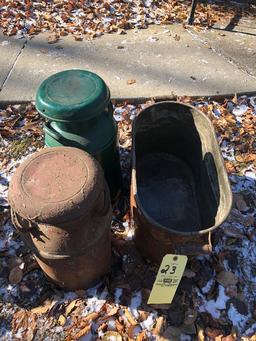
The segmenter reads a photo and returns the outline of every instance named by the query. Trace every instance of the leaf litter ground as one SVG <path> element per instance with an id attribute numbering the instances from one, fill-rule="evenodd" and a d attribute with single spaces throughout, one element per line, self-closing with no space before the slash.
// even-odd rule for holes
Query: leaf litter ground
<path id="1" fill-rule="evenodd" d="M 129 28 L 145 28 L 152 24 L 170 24 L 174 22 L 185 23 L 187 19 L 191 6 L 191 0 L 171 0 L 167 1 L 161 0 L 132 0 L 84 1 L 62 0 L 48 1 L 44 0 L 32 1 L 28 0 L 24 1 L 0 0 L 0 27 L 3 33 L 9 36 L 15 35 L 19 38 L 26 37 L 31 37 L 36 34 L 47 31 L 51 33 L 48 39 L 48 43 L 54 43 L 63 36 L 70 34 L 74 35 L 75 40 L 92 39 L 106 33 L 117 32 L 123 35 Z M 195 24 L 201 27 L 208 27 L 217 22 L 230 20 L 241 14 L 244 16 L 255 14 L 256 9 L 253 4 L 242 4 L 238 5 L 234 2 L 220 1 L 214 3 L 198 3 L 195 19 Z"/>
<path id="2" fill-rule="evenodd" d="M 119 127 L 120 151 L 124 182 L 124 193 L 114 205 L 114 212 L 112 224 L 112 248 L 113 252 L 111 272 L 104 281 L 92 289 L 73 292 L 64 292 L 47 281 L 30 252 L 23 243 L 11 222 L 7 196 L 9 181 L 17 166 L 30 154 L 43 147 L 42 120 L 32 104 L 10 106 L 4 110 L 0 110 L 1 156 L 2 171 L 0 179 L 1 201 L 0 224 L 0 336 L 1 340 L 149 340 L 216 340 L 220 341 L 247 340 L 256 340 L 256 208 L 256 143 L 255 138 L 256 116 L 256 97 L 236 97 L 216 102 L 210 99 L 201 99 L 193 100 L 187 97 L 178 98 L 179 101 L 195 105 L 210 118 L 215 128 L 233 190 L 234 201 L 230 216 L 214 235 L 213 245 L 214 251 L 211 256 L 190 258 L 183 277 L 172 304 L 151 308 L 146 303 L 155 278 L 157 269 L 141 258 L 132 241 L 133 232 L 130 223 L 129 202 L 131 132 L 131 123 L 139 111 L 154 101 L 135 106 L 128 103 L 116 104 L 114 114 Z"/>

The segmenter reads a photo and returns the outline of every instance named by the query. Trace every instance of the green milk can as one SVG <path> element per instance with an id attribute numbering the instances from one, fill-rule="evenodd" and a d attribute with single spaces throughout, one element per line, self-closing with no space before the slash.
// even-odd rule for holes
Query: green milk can
<path id="1" fill-rule="evenodd" d="M 36 108 L 47 120 L 44 127 L 45 137 L 45 145 L 50 147 L 63 146 L 69 146 L 82 149 L 94 156 L 100 162 L 104 172 L 106 180 L 109 186 L 112 198 L 114 198 L 121 187 L 122 183 L 118 145 L 117 129 L 117 125 L 113 117 L 113 109 L 110 97 L 110 92 L 104 81 L 96 74 L 86 70 L 79 70 L 74 69 L 60 72 L 53 75 L 42 82 L 37 92 L 36 99 Z"/>

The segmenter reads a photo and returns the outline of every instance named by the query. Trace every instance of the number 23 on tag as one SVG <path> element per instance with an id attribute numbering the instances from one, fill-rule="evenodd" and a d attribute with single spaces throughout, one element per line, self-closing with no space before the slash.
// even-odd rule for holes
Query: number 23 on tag
<path id="1" fill-rule="evenodd" d="M 147 303 L 150 304 L 170 304 L 172 301 L 181 279 L 187 262 L 187 256 L 184 255 L 166 254 L 163 259 L 157 274 L 156 280 L 155 281 Z"/>

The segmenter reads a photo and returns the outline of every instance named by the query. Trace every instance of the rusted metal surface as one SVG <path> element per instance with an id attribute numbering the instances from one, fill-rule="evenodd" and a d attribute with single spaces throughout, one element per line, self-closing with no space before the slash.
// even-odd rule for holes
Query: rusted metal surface
<path id="1" fill-rule="evenodd" d="M 76 148 L 64 147 L 56 147 L 43 150 L 34 154 L 18 168 L 11 181 L 9 192 L 9 200 L 12 210 L 12 219 L 15 226 L 20 232 L 23 238 L 34 254 L 40 266 L 47 276 L 57 284 L 68 289 L 73 290 L 90 287 L 100 280 L 109 271 L 111 254 L 110 227 L 112 212 L 108 187 L 105 182 L 103 172 L 98 162 L 85 152 Z"/>
<path id="2" fill-rule="evenodd" d="M 226 218 L 229 213 L 232 202 L 232 195 L 225 167 L 212 124 L 206 116 L 194 107 L 176 102 L 160 102 L 143 110 L 133 122 L 132 169 L 131 198 L 131 211 L 135 229 L 135 242 L 144 256 L 154 262 L 159 263 L 166 253 L 175 253 L 191 255 L 203 254 L 211 252 L 211 234 Z"/>

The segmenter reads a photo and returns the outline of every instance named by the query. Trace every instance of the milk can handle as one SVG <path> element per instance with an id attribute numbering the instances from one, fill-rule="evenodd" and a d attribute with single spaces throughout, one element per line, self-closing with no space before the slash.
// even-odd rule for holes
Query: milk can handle
<path id="1" fill-rule="evenodd" d="M 44 125 L 44 129 L 43 127 L 44 132 L 56 140 L 60 142 L 64 140 L 63 136 L 54 129 L 51 127 L 50 122 L 46 122 Z"/>
<path id="2" fill-rule="evenodd" d="M 29 226 L 26 226 L 26 227 L 21 224 L 19 220 L 18 216 L 15 211 L 11 209 L 11 219 L 13 224 L 18 231 L 23 233 L 26 232 L 27 232 L 35 226 L 35 225 L 29 222 Z"/>

